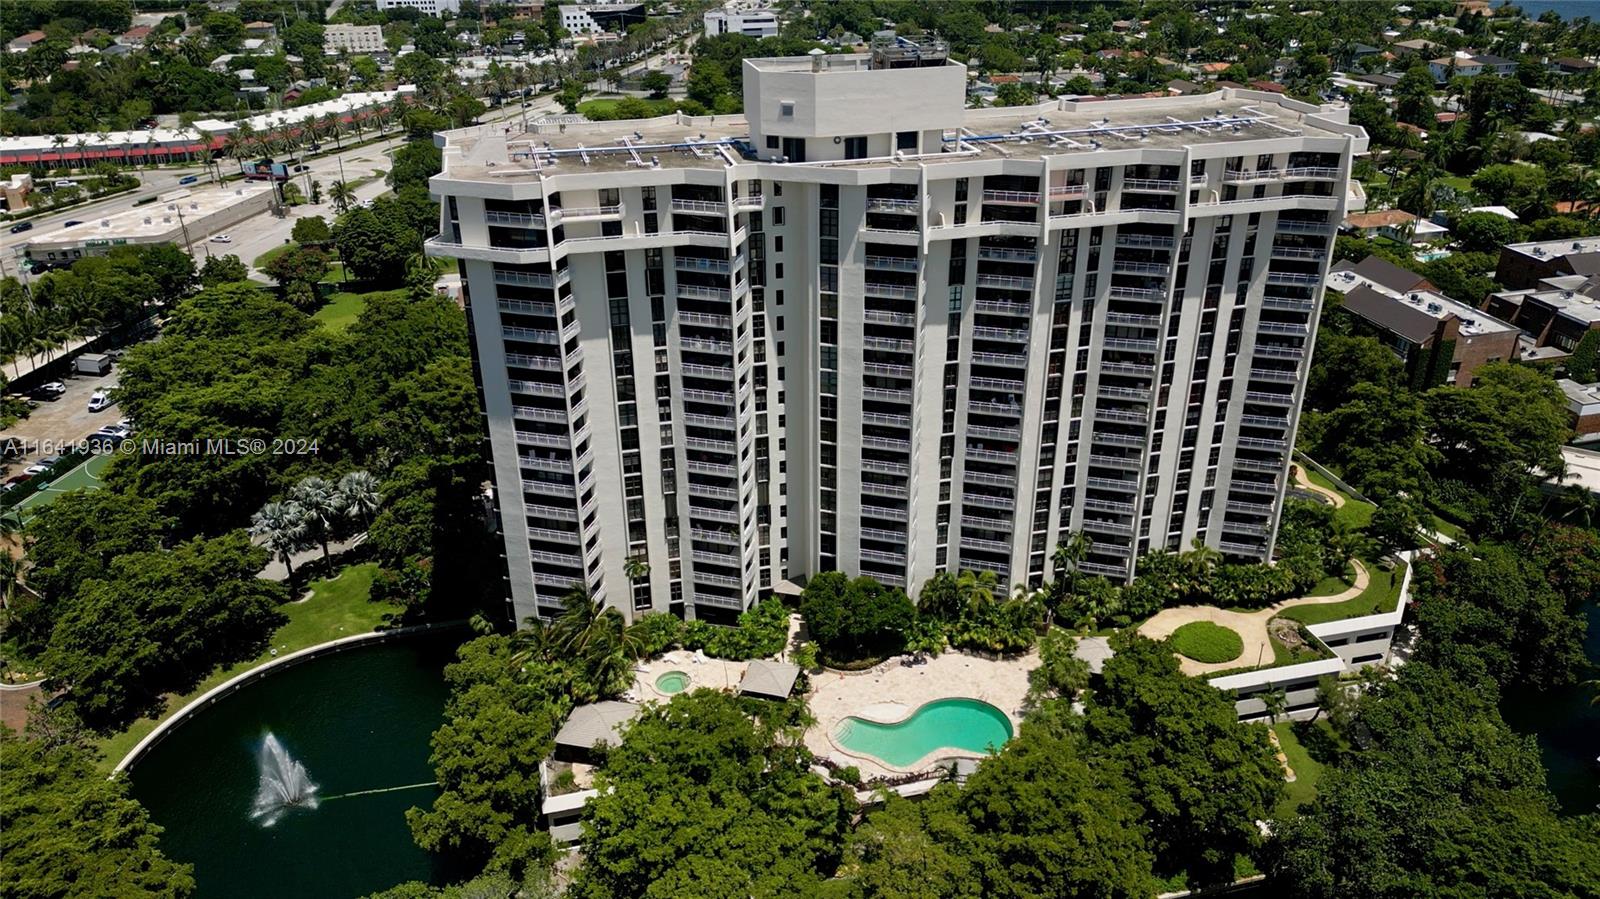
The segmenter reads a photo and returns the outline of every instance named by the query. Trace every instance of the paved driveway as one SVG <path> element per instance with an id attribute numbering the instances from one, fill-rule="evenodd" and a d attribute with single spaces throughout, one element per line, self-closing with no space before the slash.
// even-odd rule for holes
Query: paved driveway
<path id="1" fill-rule="evenodd" d="M 52 401 L 43 401 L 25 418 L 0 432 L 0 438 L 13 437 L 20 438 L 29 449 L 26 457 L 8 462 L 6 477 L 10 476 L 43 457 L 64 452 L 67 445 L 83 440 L 100 428 L 117 422 L 122 416 L 116 404 L 94 414 L 87 411 L 88 400 L 96 390 L 116 387 L 119 373 L 115 369 L 105 376 L 78 375 L 64 381 L 68 392 L 62 397 Z"/>

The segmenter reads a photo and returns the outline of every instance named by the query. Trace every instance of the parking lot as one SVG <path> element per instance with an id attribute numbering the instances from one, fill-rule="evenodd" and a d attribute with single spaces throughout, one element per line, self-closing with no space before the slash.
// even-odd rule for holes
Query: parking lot
<path id="1" fill-rule="evenodd" d="M 6 460 L 3 476 L 9 478 L 45 456 L 62 453 L 68 445 L 84 440 L 100 428 L 115 423 L 122 417 L 116 404 L 93 414 L 87 408 L 90 397 L 97 390 L 115 387 L 119 379 L 114 368 L 111 373 L 101 376 L 79 374 L 63 381 L 67 389 L 66 394 L 57 400 L 38 400 L 38 406 L 28 416 L 0 433 L 0 440 L 17 437 L 27 449 L 25 457 Z"/>

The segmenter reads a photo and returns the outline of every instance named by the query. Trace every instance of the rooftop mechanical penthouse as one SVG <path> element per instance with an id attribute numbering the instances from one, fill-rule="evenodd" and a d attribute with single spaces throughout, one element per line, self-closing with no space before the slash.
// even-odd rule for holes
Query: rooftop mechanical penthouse
<path id="1" fill-rule="evenodd" d="M 1349 164 L 1368 142 L 1343 111 L 1237 89 L 1188 98 L 1052 102 L 1033 107 L 965 110 L 966 70 L 933 45 L 897 39 L 860 54 L 744 61 L 744 115 L 540 126 L 531 134 L 471 129 L 441 134 L 446 170 L 432 181 L 445 221 L 428 252 L 460 260 L 489 435 L 515 616 L 558 614 L 564 593 L 582 583 L 628 615 L 657 610 L 725 622 L 780 583 L 836 568 L 914 590 L 938 569 L 992 569 L 1009 583 L 1049 577 L 1051 549 L 1069 531 L 1086 531 L 1094 543 L 1083 570 L 1124 580 L 1143 551 L 1201 541 L 1234 558 L 1260 560 L 1271 554 L 1334 229 L 1346 212 Z"/>

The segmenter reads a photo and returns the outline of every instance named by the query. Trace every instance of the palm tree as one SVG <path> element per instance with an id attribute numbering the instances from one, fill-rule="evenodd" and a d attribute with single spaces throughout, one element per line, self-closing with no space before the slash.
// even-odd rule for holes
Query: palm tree
<path id="1" fill-rule="evenodd" d="M 992 571 L 975 572 L 964 568 L 957 577 L 957 589 L 965 607 L 975 609 L 995 602 L 995 592 L 998 586 L 998 576 Z"/>
<path id="2" fill-rule="evenodd" d="M 1272 689 L 1258 695 L 1263 705 L 1263 709 L 1268 718 L 1271 725 L 1275 725 L 1280 717 L 1286 713 L 1287 702 L 1285 692 L 1281 689 Z"/>
<path id="3" fill-rule="evenodd" d="M 624 568 L 625 575 L 632 583 L 648 577 L 650 573 L 650 565 L 643 556 L 631 556 L 625 561 Z"/>
<path id="4" fill-rule="evenodd" d="M 343 180 L 332 182 L 329 191 L 329 195 L 339 213 L 346 213 L 355 197 L 355 191 L 347 185 Z"/>
<path id="5" fill-rule="evenodd" d="M 292 564 L 292 555 L 308 545 L 308 525 L 306 512 L 299 504 L 293 501 L 267 503 L 253 516 L 249 532 L 254 536 L 261 537 L 266 548 L 279 556 L 286 568 L 289 581 L 293 582 L 295 574 Z"/>
<path id="6" fill-rule="evenodd" d="M 564 610 L 553 626 L 551 635 L 555 646 L 565 652 L 575 655 L 585 655 L 600 637 L 604 616 L 608 609 L 603 600 L 594 597 L 582 583 L 572 587 L 562 599 Z"/>
<path id="7" fill-rule="evenodd" d="M 358 470 L 345 474 L 338 483 L 337 490 L 347 515 L 361 520 L 364 529 L 370 526 L 372 516 L 376 513 L 382 501 L 378 479 L 368 471 Z"/>
<path id="8" fill-rule="evenodd" d="M 1093 538 L 1084 532 L 1068 532 L 1067 540 L 1059 541 L 1052 555 L 1054 573 L 1059 583 L 1064 573 L 1066 577 L 1066 596 L 1077 596 L 1077 580 L 1080 564 L 1085 560 L 1093 545 Z"/>
<path id="9" fill-rule="evenodd" d="M 333 485 L 321 478 L 313 476 L 304 479 L 291 488 L 290 496 L 303 510 L 309 531 L 321 546 L 325 565 L 331 567 L 331 556 L 329 545 L 337 523 L 345 514 L 340 493 Z"/>

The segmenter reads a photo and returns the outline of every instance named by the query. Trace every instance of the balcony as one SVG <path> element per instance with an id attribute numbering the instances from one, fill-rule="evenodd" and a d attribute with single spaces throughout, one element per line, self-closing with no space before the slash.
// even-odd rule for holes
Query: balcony
<path id="1" fill-rule="evenodd" d="M 695 582 L 742 589 L 743 581 L 739 578 L 704 572 L 696 569 L 690 579 Z M 697 599 L 702 595 L 697 594 Z"/>
<path id="2" fill-rule="evenodd" d="M 519 341 L 551 345 L 560 345 L 562 341 L 560 336 L 554 330 L 535 329 L 513 326 L 502 326 L 502 333 L 505 338 Z"/>
<path id="3" fill-rule="evenodd" d="M 731 415 L 707 415 L 695 413 L 687 413 L 681 418 L 686 425 L 724 430 L 735 430 L 735 422 Z"/>
<path id="4" fill-rule="evenodd" d="M 969 470 L 963 473 L 962 478 L 963 483 L 980 484 L 1009 488 L 1014 488 L 1017 482 L 1017 476 Z"/>
<path id="5" fill-rule="evenodd" d="M 1307 336 L 1311 332 L 1308 323 L 1268 321 L 1263 320 L 1258 323 L 1257 330 L 1261 333 L 1292 336 Z"/>
<path id="6" fill-rule="evenodd" d="M 965 457 L 969 460 L 1001 465 L 1015 465 L 1017 461 L 1016 451 L 1008 452 L 999 452 L 975 448 L 968 444 L 965 450 Z"/>
<path id="7" fill-rule="evenodd" d="M 1133 516 L 1137 510 L 1134 503 L 1113 501 L 1090 497 L 1085 497 L 1081 502 L 1082 508 Z"/>
<path id="8" fill-rule="evenodd" d="M 1234 444 L 1240 448 L 1273 451 L 1279 452 L 1286 451 L 1289 447 L 1288 441 L 1282 440 L 1247 437 L 1237 437 Z"/>
<path id="9" fill-rule="evenodd" d="M 910 499 L 910 489 L 893 483 L 880 483 L 880 481 L 861 481 L 861 492 L 870 496 L 887 496 L 891 499 Z"/>
<path id="10" fill-rule="evenodd" d="M 1029 331 L 1019 329 L 1007 329 L 987 327 L 974 327 L 971 332 L 974 339 L 999 341 L 1017 343 L 1026 343 L 1029 338 Z"/>
<path id="11" fill-rule="evenodd" d="M 1122 189 L 1126 191 L 1149 192 L 1175 192 L 1181 190 L 1185 186 L 1183 182 L 1176 180 L 1137 178 L 1124 178 L 1122 182 Z"/>
<path id="12" fill-rule="evenodd" d="M 1011 545 L 1005 542 L 970 536 L 962 534 L 958 542 L 962 548 L 998 553 L 1009 555 L 1011 551 Z"/>
<path id="13" fill-rule="evenodd" d="M 1150 315 L 1112 312 L 1107 314 L 1105 320 L 1108 325 L 1119 325 L 1143 328 L 1159 328 L 1163 318 L 1158 315 Z"/>
<path id="14" fill-rule="evenodd" d="M 919 268 L 919 260 L 914 257 L 902 257 L 875 255 L 866 255 L 865 260 L 865 268 L 872 269 L 908 272 L 917 272 Z"/>
<path id="15" fill-rule="evenodd" d="M 677 270 L 707 272 L 719 274 L 728 274 L 731 270 L 732 264 L 726 260 L 709 259 L 696 257 L 676 256 L 674 262 L 674 266 Z"/>
<path id="16" fill-rule="evenodd" d="M 738 501 L 739 497 L 738 491 L 734 489 L 714 486 L 699 483 L 691 480 L 687 485 L 688 493 L 693 496 L 734 501 Z"/>
<path id="17" fill-rule="evenodd" d="M 511 392 L 525 395 L 564 398 L 568 395 L 569 388 L 561 383 L 554 383 L 518 380 L 510 380 L 508 384 Z"/>
<path id="18" fill-rule="evenodd" d="M 860 463 L 861 470 L 865 471 L 902 477 L 908 477 L 910 473 L 910 466 L 904 463 L 886 461 L 868 458 L 863 458 Z"/>
<path id="19" fill-rule="evenodd" d="M 575 498 L 577 493 L 571 484 L 567 484 L 527 479 L 522 479 L 523 492 L 545 496 L 552 496 L 570 498 Z"/>
<path id="20" fill-rule="evenodd" d="M 860 444 L 864 447 L 894 452 L 909 453 L 911 446 L 910 440 L 884 437 L 873 435 L 863 435 Z"/>
<path id="21" fill-rule="evenodd" d="M 1262 297 L 1262 304 L 1263 308 L 1269 309 L 1309 313 L 1315 311 L 1317 303 L 1314 299 L 1308 298 L 1273 296 Z"/>
<path id="22" fill-rule="evenodd" d="M 1099 384 L 1097 388 L 1097 395 L 1101 397 L 1135 401 L 1136 402 L 1148 403 L 1151 395 L 1149 390 Z"/>
<path id="23" fill-rule="evenodd" d="M 726 478 L 735 478 L 738 474 L 738 466 L 731 462 L 710 462 L 690 459 L 685 461 L 685 470 L 693 473 L 704 474 Z M 691 493 L 695 486 L 691 481 Z"/>
<path id="24" fill-rule="evenodd" d="M 1270 517 L 1273 513 L 1273 505 L 1229 500 L 1226 504 L 1227 511 L 1251 515 Z"/>
<path id="25" fill-rule="evenodd" d="M 1128 260 L 1114 259 L 1112 266 L 1113 273 L 1120 274 L 1132 274 L 1164 277 L 1170 273 L 1171 267 L 1167 264 Z"/>
<path id="26" fill-rule="evenodd" d="M 671 211 L 695 214 L 722 216 L 727 216 L 727 207 L 726 203 L 698 200 L 672 199 L 670 203 Z"/>
<path id="27" fill-rule="evenodd" d="M 1139 482 L 1137 478 L 1129 479 L 1116 479 L 1096 477 L 1091 476 L 1086 479 L 1087 486 L 1099 489 L 1128 494 L 1137 494 Z"/>
<path id="28" fill-rule="evenodd" d="M 914 370 L 912 366 L 906 365 L 898 365 L 869 362 L 863 364 L 862 369 L 865 374 L 872 376 L 894 378 L 909 379 L 913 378 Z"/>
<path id="29" fill-rule="evenodd" d="M 1041 195 L 1037 192 L 1031 192 L 1000 190 L 984 190 L 982 194 L 982 201 L 986 203 L 996 203 L 1026 205 L 1033 205 L 1039 203 Z"/>
<path id="30" fill-rule="evenodd" d="M 730 381 L 734 378 L 734 368 L 730 366 L 715 366 L 693 363 L 683 363 L 680 367 L 681 372 L 685 375 L 689 376 Z"/>
<path id="31" fill-rule="evenodd" d="M 1136 472 L 1142 471 L 1143 465 L 1141 459 L 1137 457 L 1104 455 L 1091 453 L 1088 458 L 1088 463 L 1092 466 L 1096 466 Z"/>
<path id="32" fill-rule="evenodd" d="M 1119 362 L 1102 362 L 1099 369 L 1103 372 L 1133 377 L 1152 378 L 1155 373 L 1155 364 Z"/>
<path id="33" fill-rule="evenodd" d="M 1102 344 L 1106 349 L 1153 354 L 1158 351 L 1159 345 L 1158 340 L 1151 340 L 1109 337 L 1102 340 Z"/>
<path id="34" fill-rule="evenodd" d="M 918 214 L 921 204 L 915 199 L 907 199 L 872 197 L 868 197 L 866 201 L 866 211 L 902 214 Z"/>
<path id="35" fill-rule="evenodd" d="M 863 337 L 862 342 L 863 349 L 882 352 L 888 352 L 909 354 L 914 353 L 916 345 L 914 340 L 906 339 L 879 337 Z"/>
<path id="36" fill-rule="evenodd" d="M 1031 306 L 1027 304 L 992 300 L 978 300 L 971 305 L 975 311 L 985 313 L 1026 317 L 1032 314 Z"/>
<path id="37" fill-rule="evenodd" d="M 690 511 L 691 518 L 697 518 L 706 520 L 737 524 L 741 521 L 740 513 L 736 510 L 730 510 L 694 505 L 691 500 Z"/>
<path id="38" fill-rule="evenodd" d="M 532 579 L 536 584 L 556 588 L 564 592 L 572 588 L 584 585 L 581 577 L 548 573 L 536 570 L 532 574 Z"/>
<path id="39" fill-rule="evenodd" d="M 1148 413 L 1112 408 L 1097 408 L 1090 414 L 1097 420 L 1109 421 L 1129 424 L 1144 425 L 1148 422 Z"/>
<path id="40" fill-rule="evenodd" d="M 515 442 L 520 446 L 538 446 L 570 450 L 571 442 L 569 435 L 565 434 L 549 434 L 533 432 L 517 431 L 515 435 Z"/>
<path id="41" fill-rule="evenodd" d="M 1015 427 L 1010 428 L 974 425 L 969 425 L 966 430 L 966 436 L 1009 441 L 1020 441 L 1020 429 Z"/>
<path id="42" fill-rule="evenodd" d="M 1339 180 L 1341 176 L 1339 169 L 1334 167 L 1289 167 L 1282 172 L 1285 179 L 1304 180 Z"/>
<path id="43" fill-rule="evenodd" d="M 513 271 L 495 269 L 493 278 L 497 284 L 521 286 L 530 286 L 550 289 L 569 283 L 571 279 L 570 270 L 562 269 L 552 273 Z"/>
<path id="44" fill-rule="evenodd" d="M 1134 527 L 1130 524 L 1101 519 L 1083 518 L 1081 528 L 1092 533 L 1109 533 L 1124 536 L 1131 536 L 1134 532 Z"/>
<path id="45" fill-rule="evenodd" d="M 491 211 L 485 211 L 485 222 L 490 225 L 529 228 L 546 228 L 547 221 L 546 216 L 542 214 L 518 213 Z M 559 221 L 559 210 L 555 210 L 554 218 Z"/>
<path id="46" fill-rule="evenodd" d="M 1013 513 L 1017 506 L 1016 498 L 1008 496 L 993 496 L 987 494 L 966 492 L 962 496 L 962 504 L 994 509 L 1008 513 Z"/>
<path id="47" fill-rule="evenodd" d="M 620 205 L 608 205 L 606 206 L 566 208 L 560 210 L 561 217 L 564 222 L 583 221 L 595 221 L 613 219 L 620 219 L 622 213 Z"/>
<path id="48" fill-rule="evenodd" d="M 884 564 L 902 566 L 906 565 L 906 554 L 902 552 L 896 553 L 864 548 L 859 550 L 860 556 L 863 560 Z"/>
<path id="49" fill-rule="evenodd" d="M 902 390 L 871 387 L 866 387 L 861 390 L 864 399 L 883 402 L 902 403 L 910 403 L 914 393 L 910 390 Z"/>
<path id="50" fill-rule="evenodd" d="M 1265 547 L 1257 544 L 1248 544 L 1224 539 L 1218 543 L 1222 551 L 1229 554 L 1253 557 L 1261 557 L 1265 555 Z"/>
<path id="51" fill-rule="evenodd" d="M 525 529 L 529 539 L 549 542 L 570 544 L 575 545 L 581 543 L 582 535 L 577 531 L 568 531 L 534 527 L 530 526 Z"/>
<path id="52" fill-rule="evenodd" d="M 1284 429 L 1289 426 L 1289 419 L 1285 417 L 1266 416 L 1246 414 L 1241 416 L 1241 424 L 1253 427 Z"/>
<path id="53" fill-rule="evenodd" d="M 861 516 L 902 522 L 909 520 L 907 510 L 895 507 L 870 504 L 863 501 L 861 508 Z"/>
<path id="54" fill-rule="evenodd" d="M 1141 248 L 1170 249 L 1175 246 L 1175 240 L 1171 237 L 1136 234 L 1119 234 L 1115 239 L 1115 246 L 1122 248 Z"/>
<path id="55" fill-rule="evenodd" d="M 1299 234 L 1325 236 L 1329 233 L 1331 226 L 1328 222 L 1307 221 L 1295 219 L 1285 219 L 1280 217 L 1275 227 L 1278 233 L 1291 234 Z"/>
<path id="56" fill-rule="evenodd" d="M 513 416 L 518 419 L 554 423 L 565 425 L 569 424 L 569 414 L 567 410 L 555 410 L 524 406 L 513 406 Z"/>
<path id="57" fill-rule="evenodd" d="M 1274 244 L 1270 252 L 1271 258 L 1280 259 L 1296 259 L 1320 261 L 1326 257 L 1326 250 L 1322 248 L 1311 248 L 1292 246 L 1285 246 Z"/>
<path id="58" fill-rule="evenodd" d="M 1113 285 L 1108 290 L 1108 298 L 1116 299 L 1151 302 L 1164 302 L 1167 296 L 1166 291 L 1159 289 L 1129 287 Z"/>
<path id="59" fill-rule="evenodd" d="M 1129 447 L 1142 449 L 1146 444 L 1146 435 L 1132 435 L 1108 432 L 1095 431 L 1091 438 L 1092 442 L 1113 446 Z"/>
<path id="60" fill-rule="evenodd" d="M 865 323 L 893 326 L 910 327 L 915 326 L 916 318 L 914 314 L 867 309 L 863 314 Z"/>
<path id="61" fill-rule="evenodd" d="M 519 455 L 519 467 L 526 469 L 570 475 L 573 471 L 573 465 L 569 460 L 529 455 Z"/>
<path id="62" fill-rule="evenodd" d="M 711 340 L 699 338 L 682 337 L 679 342 L 681 349 L 690 351 L 711 353 L 718 355 L 726 355 L 731 354 L 733 347 L 732 341 Z"/>
<path id="63" fill-rule="evenodd" d="M 1294 347 L 1258 344 L 1255 349 L 1255 354 L 1263 358 L 1298 360 L 1304 359 L 1306 349 L 1299 347 Z"/>
<path id="64" fill-rule="evenodd" d="M 1037 250 L 994 247 L 979 247 L 977 255 L 980 260 L 1015 262 L 1032 264 L 1037 261 Z"/>
<path id="65" fill-rule="evenodd" d="M 1276 481 L 1257 481 L 1234 477 L 1231 482 L 1232 489 L 1261 495 L 1276 496 L 1279 488 Z"/>
<path id="66" fill-rule="evenodd" d="M 976 286 L 1031 292 L 1034 286 L 1034 279 L 1030 277 L 1023 277 L 981 273 L 976 276 Z"/>
<path id="67" fill-rule="evenodd" d="M 975 352 L 968 355 L 969 360 L 973 364 L 991 365 L 1000 367 L 1021 368 L 1026 368 L 1028 363 L 1027 356 L 1023 354 L 1012 354 L 985 352 Z"/>
<path id="68" fill-rule="evenodd" d="M 1268 271 L 1267 276 L 1267 283 L 1276 284 L 1313 286 L 1321 283 L 1322 279 L 1320 275 L 1277 271 Z"/>
<path id="69" fill-rule="evenodd" d="M 682 443 L 686 449 L 691 449 L 728 454 L 733 454 L 737 452 L 737 444 L 733 441 L 718 440 L 696 437 L 683 437 Z"/>
<path id="70" fill-rule="evenodd" d="M 734 531 L 698 528 L 690 527 L 689 532 L 691 539 L 701 541 L 726 545 L 739 545 L 741 541 L 740 535 Z"/>
<path id="71" fill-rule="evenodd" d="M 1088 187 L 1084 184 L 1060 184 L 1050 186 L 1049 195 L 1052 200 L 1063 200 L 1080 198 L 1086 195 Z"/>
<path id="72" fill-rule="evenodd" d="M 505 357 L 507 365 L 515 367 L 526 368 L 531 370 L 564 371 L 566 367 L 565 362 L 558 356 L 541 356 L 513 353 L 507 353 Z"/>
<path id="73" fill-rule="evenodd" d="M 1276 181 L 1282 177 L 1283 170 L 1274 168 L 1260 168 L 1256 169 L 1230 169 L 1224 171 L 1222 181 L 1226 184 L 1244 184 Z"/>
<path id="74" fill-rule="evenodd" d="M 744 610 L 744 605 L 742 599 L 738 597 L 730 597 L 717 594 L 693 591 L 691 595 L 694 603 L 698 605 L 705 605 L 738 610 Z M 691 580 L 701 580 L 710 583 L 716 582 L 706 577 L 696 576 Z"/>
<path id="75" fill-rule="evenodd" d="M 1086 560 L 1077 564 L 1078 570 L 1088 574 L 1098 575 L 1110 578 L 1121 578 L 1126 577 L 1127 571 L 1125 566 L 1105 564 Z"/>
<path id="76" fill-rule="evenodd" d="M 1293 393 L 1279 393 L 1263 391 L 1247 391 L 1245 397 L 1247 402 L 1286 406 L 1292 406 L 1295 402 Z"/>
<path id="77" fill-rule="evenodd" d="M 1021 417 L 1024 410 L 1020 403 L 1011 403 L 977 400 L 969 400 L 968 405 L 969 412 L 977 414 L 991 415 L 1017 419 Z"/>
<path id="78" fill-rule="evenodd" d="M 907 535 L 902 531 L 894 531 L 874 528 L 862 527 L 859 532 L 862 539 L 895 544 L 905 544 Z"/>
<path id="79" fill-rule="evenodd" d="M 868 282 L 864 284 L 863 291 L 865 295 L 901 299 L 915 299 L 917 295 L 917 289 L 914 287 Z"/>
<path id="80" fill-rule="evenodd" d="M 685 311 L 679 310 L 677 314 L 678 321 L 682 324 L 728 329 L 732 327 L 732 321 L 731 316 Z"/>
<path id="81" fill-rule="evenodd" d="M 1005 379 L 986 377 L 972 377 L 967 380 L 968 388 L 1003 391 L 1015 393 L 1022 393 L 1025 388 L 1025 382 L 1018 380 Z"/>
<path id="82" fill-rule="evenodd" d="M 725 288 L 721 288 L 686 284 L 677 284 L 675 293 L 680 297 L 702 299 L 727 302 L 732 299 L 731 291 Z"/>
<path id="83" fill-rule="evenodd" d="M 863 424 L 910 429 L 912 422 L 911 416 L 906 415 L 895 415 L 871 412 L 863 412 L 862 417 Z"/>
<path id="84" fill-rule="evenodd" d="M 1235 459 L 1235 467 L 1244 470 L 1261 472 L 1280 473 L 1284 468 L 1284 463 L 1280 461 L 1265 461 L 1241 457 Z"/>
<path id="85" fill-rule="evenodd" d="M 545 518 L 555 520 L 577 522 L 579 517 L 577 511 L 571 508 L 541 505 L 537 504 L 525 504 L 524 509 L 525 514 L 531 518 Z"/>
<path id="86" fill-rule="evenodd" d="M 1251 368 L 1249 372 L 1250 378 L 1271 382 L 1280 383 L 1297 384 L 1300 380 L 1299 372 L 1274 369 Z"/>

